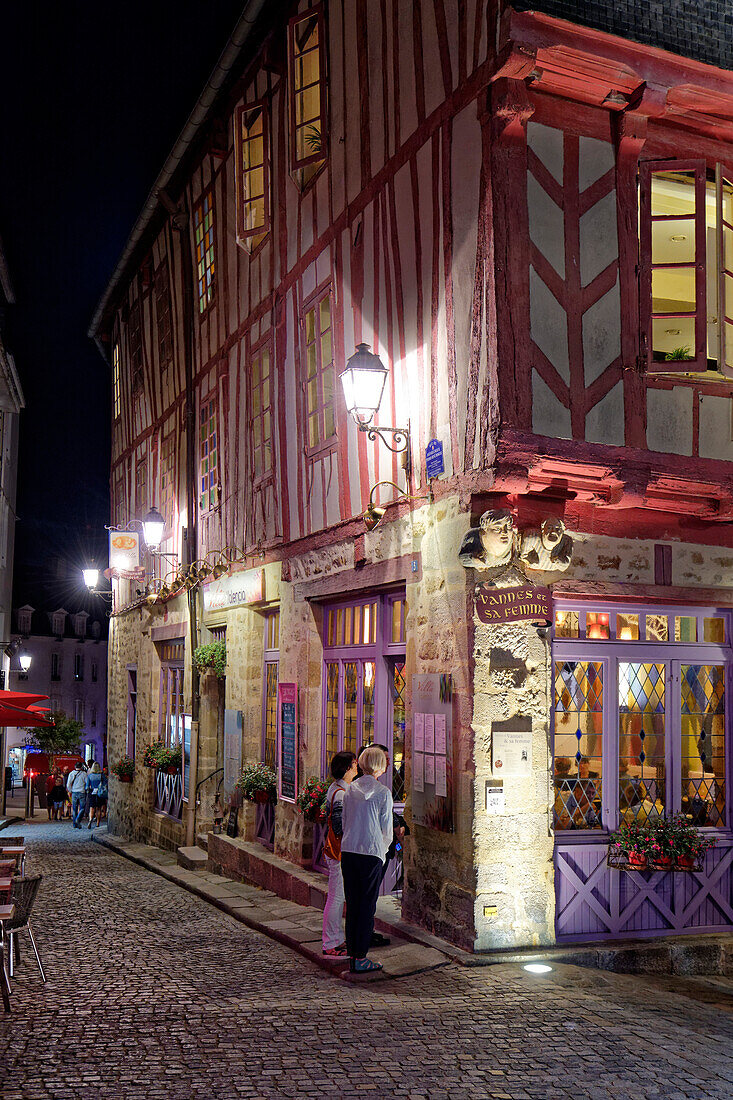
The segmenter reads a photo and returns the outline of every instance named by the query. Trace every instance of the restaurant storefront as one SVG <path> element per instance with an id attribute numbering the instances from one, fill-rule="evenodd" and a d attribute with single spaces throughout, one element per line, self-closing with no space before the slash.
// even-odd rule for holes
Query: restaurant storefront
<path id="1" fill-rule="evenodd" d="M 650 936 L 722 930 L 733 923 L 731 900 L 733 845 L 726 778 L 730 765 L 729 680 L 731 663 L 731 612 L 711 608 L 556 601 L 552 658 L 553 706 L 553 818 L 557 940 L 563 941 Z M 703 872 L 621 871 L 607 866 L 608 833 L 626 822 L 647 823 L 679 812 L 716 843 L 706 854 Z"/>

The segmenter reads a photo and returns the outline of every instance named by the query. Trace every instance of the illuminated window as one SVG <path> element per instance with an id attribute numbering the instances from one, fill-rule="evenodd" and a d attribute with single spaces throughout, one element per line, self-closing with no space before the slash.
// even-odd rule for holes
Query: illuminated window
<path id="1" fill-rule="evenodd" d="M 199 466 L 200 488 L 199 506 L 202 513 L 214 508 L 218 502 L 218 456 L 216 410 L 216 398 L 211 398 L 202 404 L 200 411 L 200 461 Z"/>
<path id="2" fill-rule="evenodd" d="M 701 372 L 710 370 L 733 376 L 733 184 L 721 167 L 709 172 L 704 161 L 680 162 L 642 162 L 640 176 L 640 233 L 642 329 L 647 342 L 648 366 L 657 371 Z"/>
<path id="3" fill-rule="evenodd" d="M 199 311 L 202 315 L 213 302 L 215 287 L 214 232 L 213 194 L 209 190 L 195 207 L 193 217 Z"/>
<path id="4" fill-rule="evenodd" d="M 269 149 L 267 119 L 264 103 L 254 105 L 241 108 L 238 114 L 238 122 L 240 139 L 238 224 L 238 238 L 245 248 L 252 250 L 258 246 L 270 228 Z"/>
<path id="5" fill-rule="evenodd" d="M 166 528 L 169 532 L 172 528 L 174 519 L 176 470 L 175 455 L 175 432 L 170 432 L 163 440 L 161 448 L 160 471 L 160 496 L 162 513 L 166 523 Z"/>
<path id="6" fill-rule="evenodd" d="M 172 362 L 173 354 L 170 289 L 167 261 L 164 260 L 156 270 L 154 280 L 155 306 L 156 310 L 159 362 L 161 369 L 165 369 Z"/>
<path id="7" fill-rule="evenodd" d="M 277 769 L 277 697 L 279 654 L 279 609 L 267 614 L 265 618 L 264 665 L 263 719 L 262 758 L 267 765 Z"/>
<path id="8" fill-rule="evenodd" d="M 250 425 L 252 456 L 252 469 L 255 480 L 259 480 L 271 473 L 273 465 L 273 454 L 272 441 L 273 431 L 272 422 L 273 418 L 272 403 L 273 399 L 270 344 L 266 344 L 252 354 L 250 373 Z"/>
<path id="9" fill-rule="evenodd" d="M 120 361 L 120 354 L 119 343 L 114 343 L 112 351 L 112 386 L 113 408 L 113 417 L 116 421 L 121 413 L 121 384 Z"/>
<path id="10" fill-rule="evenodd" d="M 334 373 L 331 321 L 330 295 L 328 291 L 321 299 L 306 310 L 303 319 L 305 344 L 304 348 L 307 437 L 307 444 L 311 451 L 330 441 L 335 433 L 334 394 Z"/>
<path id="11" fill-rule="evenodd" d="M 320 7 L 292 19 L 289 30 L 290 102 L 291 136 L 291 168 L 298 176 L 298 180 L 302 186 L 315 175 L 327 154 L 325 56 L 324 49 L 324 28 L 322 11 Z"/>

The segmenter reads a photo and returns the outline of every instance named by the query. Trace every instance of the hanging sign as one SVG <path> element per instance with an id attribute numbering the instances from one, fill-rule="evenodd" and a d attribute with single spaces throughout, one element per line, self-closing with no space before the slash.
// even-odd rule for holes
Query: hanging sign
<path id="1" fill-rule="evenodd" d="M 278 747 L 278 792 L 280 800 L 294 802 L 297 794 L 298 734 L 298 703 L 297 684 L 289 683 L 279 683 L 278 689 L 277 743 Z"/>
<path id="2" fill-rule="evenodd" d="M 211 581 L 203 586 L 204 613 L 246 605 L 264 601 L 265 591 L 264 570 L 256 569 L 233 573 Z"/>
<path id="3" fill-rule="evenodd" d="M 551 622 L 552 616 L 551 604 L 552 598 L 549 588 L 526 585 L 503 588 L 498 588 L 482 584 L 477 587 L 475 601 L 476 613 L 480 622 L 488 624 L 505 623 L 525 620 Z"/>
<path id="4" fill-rule="evenodd" d="M 431 439 L 426 446 L 426 472 L 428 478 L 432 478 L 444 473 L 444 467 L 443 446 L 442 442 L 436 439 Z"/>
<path id="5" fill-rule="evenodd" d="M 109 563 L 111 569 L 124 572 L 133 570 L 139 567 L 139 533 L 132 531 L 122 531 L 112 530 L 109 534 Z"/>

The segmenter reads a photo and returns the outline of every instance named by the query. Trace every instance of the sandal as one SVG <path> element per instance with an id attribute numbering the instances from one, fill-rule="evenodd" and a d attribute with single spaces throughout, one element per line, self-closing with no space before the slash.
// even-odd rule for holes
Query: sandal
<path id="1" fill-rule="evenodd" d="M 383 970 L 382 964 L 375 962 L 368 958 L 364 958 L 362 959 L 352 959 L 350 965 L 351 972 L 356 973 L 365 973 L 375 971 Z"/>
<path id="2" fill-rule="evenodd" d="M 323 955 L 329 957 L 338 957 L 342 958 L 347 956 L 346 944 L 343 944 L 333 948 L 323 948 Z"/>

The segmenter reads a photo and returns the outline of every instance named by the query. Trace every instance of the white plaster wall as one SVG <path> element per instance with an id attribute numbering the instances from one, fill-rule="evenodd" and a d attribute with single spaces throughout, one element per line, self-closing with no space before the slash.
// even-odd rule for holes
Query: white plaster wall
<path id="1" fill-rule="evenodd" d="M 533 370 L 532 379 L 533 396 L 532 409 L 532 425 L 534 434 L 567 439 L 572 438 L 570 411 L 558 399 L 545 383 L 536 370 Z"/>
<path id="2" fill-rule="evenodd" d="M 647 445 L 651 451 L 688 455 L 692 455 L 692 411 L 693 391 L 690 387 L 677 386 L 670 389 L 647 389 Z"/>
<path id="3" fill-rule="evenodd" d="M 705 394 L 700 396 L 699 415 L 699 453 L 700 457 L 729 461 L 733 461 L 733 449 L 731 413 L 731 399 L 726 396 L 713 396 Z"/>

